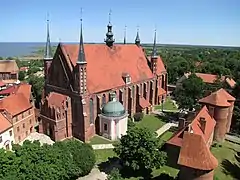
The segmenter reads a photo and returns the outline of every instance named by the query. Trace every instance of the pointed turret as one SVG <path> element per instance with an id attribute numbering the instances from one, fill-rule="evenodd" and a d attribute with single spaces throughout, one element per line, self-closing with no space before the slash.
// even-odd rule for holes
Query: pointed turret
<path id="1" fill-rule="evenodd" d="M 126 44 L 126 28 L 127 26 L 125 24 L 124 35 L 124 44 Z"/>
<path id="2" fill-rule="evenodd" d="M 51 66 L 53 58 L 52 53 L 51 45 L 50 40 L 49 25 L 49 16 L 47 13 L 47 38 L 44 54 L 44 59 L 43 57 L 44 63 L 44 72 L 45 86 L 48 82 L 48 78 L 49 80 L 48 73 L 49 75 L 49 70 Z"/>
<path id="3" fill-rule="evenodd" d="M 140 41 L 141 43 L 139 35 L 139 28 L 137 28 L 137 34 L 135 40 L 135 44 L 138 46 L 140 46 Z"/>
<path id="4" fill-rule="evenodd" d="M 158 57 L 157 53 L 156 38 L 157 34 L 156 36 L 156 29 L 155 31 L 154 38 L 153 51 L 152 49 L 151 60 L 151 69 L 154 75 L 158 74 L 157 73 L 158 65 Z"/>
<path id="5" fill-rule="evenodd" d="M 157 37 L 156 33 L 156 29 L 155 31 L 154 38 L 153 50 L 152 51 L 151 58 L 158 58 L 157 52 L 156 39 L 156 35 Z"/>
<path id="6" fill-rule="evenodd" d="M 78 57 L 77 64 L 85 64 L 86 62 L 85 57 L 84 46 L 83 41 L 83 37 L 82 22 L 82 17 L 81 20 L 81 24 L 80 35 L 80 39 L 79 48 Z"/>
<path id="7" fill-rule="evenodd" d="M 45 50 L 44 56 L 44 60 L 51 60 L 53 58 L 51 48 L 50 38 L 49 27 L 49 18 L 47 18 L 47 38 Z"/>
<path id="8" fill-rule="evenodd" d="M 111 21 L 111 11 L 110 9 L 109 16 L 109 22 L 107 26 L 107 30 L 106 37 L 105 41 L 107 46 L 112 47 L 115 40 L 113 38 L 112 26 Z"/>
<path id="9" fill-rule="evenodd" d="M 83 37 L 82 19 L 82 7 L 81 9 L 81 20 L 80 18 L 81 23 L 80 32 L 80 40 L 79 45 L 78 58 L 76 64 L 76 74 L 75 87 L 76 91 L 77 91 L 81 94 L 85 94 L 87 91 L 87 63 L 86 61 L 84 48 Z"/>

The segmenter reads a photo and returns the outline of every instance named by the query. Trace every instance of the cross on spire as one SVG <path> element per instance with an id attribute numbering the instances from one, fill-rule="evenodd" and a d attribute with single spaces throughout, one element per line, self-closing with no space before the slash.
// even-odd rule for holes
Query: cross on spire
<path id="1" fill-rule="evenodd" d="M 81 24 L 80 31 L 80 35 L 79 50 L 77 64 L 84 64 L 86 63 L 85 56 L 84 48 L 83 39 L 82 20 L 82 7 L 81 9 L 80 20 Z"/>
<path id="2" fill-rule="evenodd" d="M 82 25 L 82 7 L 80 13 L 80 19 Z"/>
<path id="3" fill-rule="evenodd" d="M 111 14 L 112 12 L 110 8 L 109 15 L 109 23 L 111 23 Z"/>

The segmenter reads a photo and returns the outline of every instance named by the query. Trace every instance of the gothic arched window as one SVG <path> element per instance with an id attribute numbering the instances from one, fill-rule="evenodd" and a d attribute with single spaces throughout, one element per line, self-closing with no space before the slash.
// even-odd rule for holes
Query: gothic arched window
<path id="1" fill-rule="evenodd" d="M 89 107 L 90 109 L 89 113 L 90 115 L 90 124 L 94 124 L 94 108 L 93 99 L 90 99 Z"/>
<path id="2" fill-rule="evenodd" d="M 162 78 L 162 86 L 161 86 L 164 90 L 165 88 L 165 81 L 164 76 L 163 74 L 161 80 Z"/>
<path id="3" fill-rule="evenodd" d="M 104 93 L 102 96 L 102 108 L 106 103 L 106 97 Z"/>

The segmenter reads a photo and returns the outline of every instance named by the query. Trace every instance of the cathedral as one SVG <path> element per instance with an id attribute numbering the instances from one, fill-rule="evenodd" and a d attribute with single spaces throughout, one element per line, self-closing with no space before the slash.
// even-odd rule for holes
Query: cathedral
<path id="1" fill-rule="evenodd" d="M 104 105 L 111 101 L 111 94 L 115 94 L 116 98 L 123 106 L 126 111 L 127 116 L 132 117 L 136 112 L 151 113 L 153 106 L 162 103 L 166 97 L 167 93 L 167 72 L 161 58 L 157 53 L 156 36 L 155 32 L 152 52 L 149 58 L 146 54 L 140 40 L 139 32 L 137 31 L 135 42 L 130 44 L 126 43 L 126 37 L 124 37 L 124 43 L 120 44 L 115 43 L 112 25 L 110 21 L 108 22 L 105 43 L 101 44 L 85 44 L 83 38 L 82 22 L 81 21 L 80 40 L 79 44 L 71 44 L 59 43 L 54 55 L 51 54 L 51 48 L 49 30 L 49 22 L 47 22 L 47 39 L 44 60 L 45 85 L 41 103 L 39 131 L 50 136 L 52 140 L 59 141 L 68 138 L 75 137 L 85 142 L 95 135 L 100 133 L 100 118 Z"/>

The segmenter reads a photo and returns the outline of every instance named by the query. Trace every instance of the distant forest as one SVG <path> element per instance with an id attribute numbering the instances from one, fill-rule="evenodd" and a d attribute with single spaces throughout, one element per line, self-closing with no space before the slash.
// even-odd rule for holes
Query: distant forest
<path id="1" fill-rule="evenodd" d="M 168 75 L 168 80 L 170 84 L 174 83 L 186 72 L 196 72 L 209 73 L 219 75 L 224 75 L 232 77 L 236 80 L 240 75 L 240 48 L 234 47 L 210 47 L 204 46 L 170 45 L 158 45 L 158 53 L 161 57 L 164 62 L 167 69 Z M 37 49 L 33 52 L 34 56 L 38 56 L 42 57 L 44 53 L 44 47 L 42 47 Z M 152 50 L 152 45 L 146 44 L 142 46 L 144 47 L 147 55 L 150 55 Z M 57 46 L 53 46 L 52 49 L 54 55 Z"/>

